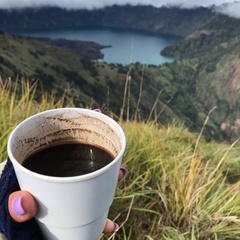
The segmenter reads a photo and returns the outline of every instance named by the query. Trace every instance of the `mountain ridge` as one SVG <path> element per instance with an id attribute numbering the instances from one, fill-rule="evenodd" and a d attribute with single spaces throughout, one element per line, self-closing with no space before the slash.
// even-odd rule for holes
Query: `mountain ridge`
<path id="1" fill-rule="evenodd" d="M 0 9 L 0 29 L 9 30 L 14 30 L 35 29 L 33 30 L 49 29 L 90 27 L 112 27 L 128 29 L 144 30 L 150 32 L 165 34 L 173 34 L 179 36 L 185 36 L 190 33 L 193 29 L 197 28 L 205 23 L 207 18 L 216 14 L 211 9 L 207 8 L 185 9 L 162 7 L 164 8 L 157 8 L 150 6 L 128 6 L 130 5 L 122 6 L 115 5 L 113 6 L 102 9 L 90 10 L 66 10 L 57 7 L 29 8 L 8 11 Z M 138 15 L 142 18 L 138 17 L 138 21 L 135 20 Z M 192 24 L 197 22 L 197 26 Z M 179 23 L 179 17 L 181 20 Z M 181 22 L 183 26 L 181 27 Z"/>

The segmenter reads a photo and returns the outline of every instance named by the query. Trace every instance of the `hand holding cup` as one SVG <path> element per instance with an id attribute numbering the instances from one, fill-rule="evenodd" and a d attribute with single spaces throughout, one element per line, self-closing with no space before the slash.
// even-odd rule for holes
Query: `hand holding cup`
<path id="1" fill-rule="evenodd" d="M 30 192 L 33 197 L 32 202 L 36 201 L 38 208 L 35 217 L 46 238 L 50 240 L 60 239 L 79 239 L 92 240 L 97 238 L 105 228 L 110 225 L 110 230 L 117 227 L 112 222 L 106 221 L 109 208 L 114 198 L 117 181 L 119 177 L 119 171 L 122 158 L 126 145 L 126 141 L 125 136 L 121 128 L 115 121 L 103 114 L 100 114 L 90 110 L 71 108 L 65 108 L 46 111 L 35 115 L 25 120 L 15 128 L 10 137 L 8 143 L 8 151 L 9 157 L 13 164 L 22 193 Z M 82 143 L 97 146 L 108 151 L 113 156 L 113 160 L 103 166 L 83 175 L 63 177 L 45 175 L 29 170 L 22 165 L 24 160 L 30 155 L 34 153 L 53 146 L 73 143 Z M 17 198 L 12 198 L 22 204 L 22 215 L 27 212 L 24 206 L 24 196 Z M 30 218 L 36 213 L 34 211 Z M 93 161 L 90 165 L 94 165 Z"/>

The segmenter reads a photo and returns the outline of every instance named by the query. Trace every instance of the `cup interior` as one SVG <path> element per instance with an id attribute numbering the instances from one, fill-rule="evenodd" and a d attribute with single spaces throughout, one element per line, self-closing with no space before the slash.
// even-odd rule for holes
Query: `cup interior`
<path id="1" fill-rule="evenodd" d="M 124 139 L 122 130 L 116 122 L 107 116 L 105 115 L 91 110 L 75 108 L 64 108 L 62 109 L 56 109 L 43 112 L 32 116 L 21 123 L 16 127 L 9 138 L 8 147 L 8 151 L 17 162 L 21 164 L 30 155 L 47 147 L 70 143 L 82 143 L 97 146 L 110 153 L 115 159 L 124 149 Z"/>

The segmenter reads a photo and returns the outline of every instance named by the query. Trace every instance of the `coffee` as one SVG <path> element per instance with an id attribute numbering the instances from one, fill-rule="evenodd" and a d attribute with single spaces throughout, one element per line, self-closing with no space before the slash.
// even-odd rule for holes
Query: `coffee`
<path id="1" fill-rule="evenodd" d="M 75 143 L 65 144 L 54 146 L 49 147 L 39 151 L 32 154 L 24 160 L 22 165 L 26 168 L 34 172 L 45 175 L 57 177 L 65 177 L 76 176 L 85 174 L 90 173 L 99 169 L 105 166 L 111 162 L 114 158 L 111 154 L 102 149 L 98 147 L 87 144 Z"/>

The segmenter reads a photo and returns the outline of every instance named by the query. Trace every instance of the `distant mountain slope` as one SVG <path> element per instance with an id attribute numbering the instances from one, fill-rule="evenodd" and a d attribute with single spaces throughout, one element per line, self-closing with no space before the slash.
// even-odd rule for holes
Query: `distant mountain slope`
<path id="1" fill-rule="evenodd" d="M 155 8 L 151 6 L 116 6 L 106 8 L 89 11 L 90 10 L 66 10 L 54 7 L 48 7 L 36 9 L 29 8 L 20 10 L 9 10 L 11 11 L 0 10 L 0 29 L 4 30 L 45 29 L 73 28 L 88 27 L 114 27 L 119 28 L 141 30 L 164 34 L 172 34 L 180 36 L 185 36 L 195 30 L 205 25 L 210 20 L 217 15 L 207 8 L 186 9 L 172 8 Z"/>
<path id="2" fill-rule="evenodd" d="M 217 15 L 212 21 L 207 23 L 203 28 L 198 29 L 184 38 L 175 45 L 164 49 L 163 54 L 177 56 L 179 60 L 190 59 L 195 62 L 196 74 L 193 81 L 195 84 L 194 98 L 202 103 L 204 108 L 209 112 L 215 105 L 217 108 L 212 115 L 212 118 L 222 131 L 226 138 L 233 140 L 239 137 L 240 129 L 240 113 L 239 109 L 240 99 L 240 64 L 240 19 L 236 19 L 225 16 Z"/>

